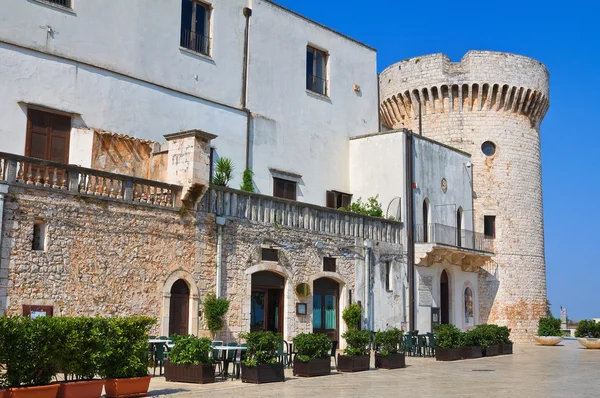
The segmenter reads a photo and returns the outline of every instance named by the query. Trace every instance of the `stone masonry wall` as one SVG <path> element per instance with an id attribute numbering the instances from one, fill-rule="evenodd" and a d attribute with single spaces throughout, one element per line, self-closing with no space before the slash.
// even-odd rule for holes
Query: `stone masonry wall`
<path id="1" fill-rule="evenodd" d="M 427 137 L 452 146 L 472 154 L 475 231 L 483 232 L 485 215 L 496 215 L 496 237 L 494 243 L 494 257 L 479 273 L 480 323 L 495 323 L 509 326 L 512 330 L 512 338 L 518 341 L 531 341 L 537 327 L 537 320 L 546 313 L 546 278 L 542 203 L 541 158 L 539 127 L 549 106 L 548 73 L 543 64 L 530 58 L 502 53 L 474 51 L 468 53 L 460 63 L 452 63 L 443 53 L 406 60 L 391 66 L 381 74 L 382 119 L 391 127 L 419 131 L 419 112 L 422 117 L 422 133 Z M 485 156 L 480 147 L 486 140 L 496 144 L 496 153 L 492 156 Z"/>

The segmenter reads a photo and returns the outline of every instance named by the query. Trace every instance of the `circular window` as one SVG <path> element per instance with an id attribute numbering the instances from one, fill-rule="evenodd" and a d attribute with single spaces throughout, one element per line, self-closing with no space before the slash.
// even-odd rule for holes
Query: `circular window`
<path id="1" fill-rule="evenodd" d="M 487 141 L 483 143 L 481 147 L 482 152 L 487 156 L 492 156 L 495 154 L 496 150 L 496 146 L 493 142 L 489 141 Z"/>

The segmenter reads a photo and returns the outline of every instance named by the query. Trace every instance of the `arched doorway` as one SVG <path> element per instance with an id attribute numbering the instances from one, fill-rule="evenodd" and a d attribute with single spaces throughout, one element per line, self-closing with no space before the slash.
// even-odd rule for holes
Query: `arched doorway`
<path id="1" fill-rule="evenodd" d="M 440 282 L 440 316 L 441 324 L 450 324 L 449 307 L 449 281 L 447 271 L 443 270 L 441 275 Z"/>
<path id="2" fill-rule="evenodd" d="M 251 302 L 250 315 L 250 327 L 251 331 L 272 331 L 278 333 L 283 333 L 283 321 L 284 313 L 283 308 L 285 279 L 278 274 L 268 271 L 262 271 L 252 274 Z"/>
<path id="3" fill-rule="evenodd" d="M 457 247 L 462 247 L 462 235 L 461 237 L 462 231 L 462 208 L 457 209 L 456 220 L 456 237 Z"/>
<path id="4" fill-rule="evenodd" d="M 429 216 L 428 218 L 429 209 L 428 202 L 426 198 L 423 202 L 423 241 L 425 242 L 429 242 Z"/>
<path id="5" fill-rule="evenodd" d="M 313 283 L 313 333 L 321 333 L 325 334 L 333 341 L 339 341 L 339 323 L 338 319 L 339 309 L 339 292 L 340 290 L 339 283 L 332 279 L 324 277 L 316 280 Z"/>
<path id="6" fill-rule="evenodd" d="M 182 279 L 178 279 L 172 286 L 170 292 L 171 296 L 170 301 L 169 330 L 169 335 L 177 334 L 180 335 L 187 335 L 189 332 L 189 317 L 190 295 L 190 289 L 186 281 Z"/>

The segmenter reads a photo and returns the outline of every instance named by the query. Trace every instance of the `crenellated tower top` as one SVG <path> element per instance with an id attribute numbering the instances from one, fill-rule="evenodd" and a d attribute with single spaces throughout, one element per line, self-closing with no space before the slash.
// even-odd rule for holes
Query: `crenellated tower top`
<path id="1" fill-rule="evenodd" d="M 383 124 L 393 128 L 414 128 L 413 124 L 419 115 L 419 106 L 422 116 L 436 114 L 478 112 L 508 112 L 528 117 L 533 127 L 538 128 L 549 107 L 549 72 L 541 62 L 528 57 L 507 53 L 487 51 L 470 51 L 458 62 L 452 62 L 447 55 L 441 53 L 412 58 L 396 63 L 385 69 L 380 75 L 380 88 L 381 96 L 380 111 Z"/>

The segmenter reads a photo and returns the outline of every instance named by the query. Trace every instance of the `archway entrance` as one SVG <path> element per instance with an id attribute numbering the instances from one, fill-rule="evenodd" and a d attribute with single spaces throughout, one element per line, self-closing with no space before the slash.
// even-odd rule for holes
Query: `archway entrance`
<path id="1" fill-rule="evenodd" d="M 314 281 L 313 286 L 313 333 L 321 333 L 325 334 L 333 341 L 339 341 L 339 324 L 338 320 L 339 306 L 339 283 L 329 278 L 321 278 Z"/>
<path id="2" fill-rule="evenodd" d="M 180 335 L 187 335 L 189 332 L 189 317 L 190 295 L 190 290 L 186 281 L 182 279 L 178 279 L 172 286 L 170 292 L 171 296 L 170 301 L 169 328 L 169 335 L 177 334 Z"/>
<path id="3" fill-rule="evenodd" d="M 450 324 L 449 309 L 449 281 L 448 276 L 446 270 L 443 270 L 440 280 L 440 318 L 441 324 Z"/>
<path id="4" fill-rule="evenodd" d="M 281 276 L 275 273 L 268 271 L 262 271 L 252 274 L 250 327 L 251 331 L 272 331 L 278 333 L 283 333 L 284 301 L 284 291 L 285 279 Z"/>

